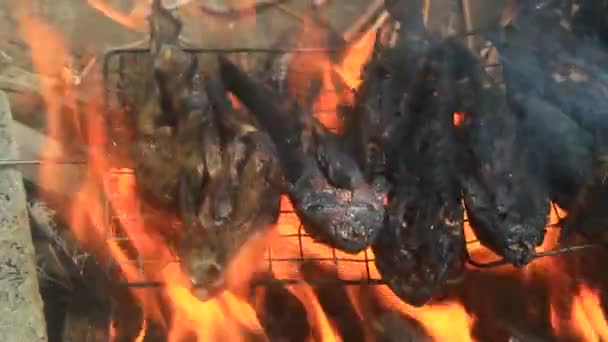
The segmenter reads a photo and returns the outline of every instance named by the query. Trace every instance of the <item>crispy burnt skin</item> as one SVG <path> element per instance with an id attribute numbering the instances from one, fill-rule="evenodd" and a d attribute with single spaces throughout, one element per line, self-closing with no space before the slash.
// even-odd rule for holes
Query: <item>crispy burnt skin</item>
<path id="1" fill-rule="evenodd" d="M 608 198 L 608 153 L 605 146 L 595 151 L 596 155 L 594 162 L 593 174 L 582 189 L 564 221 L 562 232 L 560 238 L 564 239 L 570 236 L 575 231 L 593 243 L 608 244 L 608 217 L 606 209 L 606 201 Z"/>
<path id="2" fill-rule="evenodd" d="M 196 211 L 199 206 L 204 179 L 213 169 L 219 146 L 216 132 L 217 128 L 215 124 L 210 103 L 202 86 L 200 77 L 196 74 L 197 60 L 176 46 L 166 44 L 161 46 L 159 54 L 155 59 L 155 71 L 157 82 L 160 86 L 161 100 L 162 107 L 175 121 L 174 149 L 177 156 L 177 163 L 171 166 L 179 169 L 178 207 L 186 230 L 196 223 Z"/>
<path id="3" fill-rule="evenodd" d="M 392 74 L 392 70 L 381 61 L 381 57 L 377 51 L 370 62 L 364 67 L 363 82 L 357 91 L 355 97 L 355 106 L 349 109 L 344 117 L 345 131 L 366 177 L 369 180 L 379 175 L 387 175 L 387 157 L 385 153 L 385 144 L 395 126 L 402 114 L 403 93 L 397 79 Z"/>
<path id="4" fill-rule="evenodd" d="M 351 158 L 334 144 L 331 133 L 316 130 L 317 126 L 308 113 L 304 113 L 293 103 L 285 99 L 281 99 L 268 88 L 252 79 L 226 59 L 220 57 L 220 70 L 226 86 L 251 110 L 261 127 L 267 131 L 277 147 L 290 198 L 306 229 L 316 240 L 350 253 L 356 253 L 368 247 L 374 240 L 384 221 L 384 213 L 383 200 L 385 188 L 382 180 L 377 180 L 371 185 L 363 181 L 363 175 L 358 167 L 345 167 L 340 163 L 336 163 L 337 158 Z M 327 175 L 344 175 L 347 182 L 352 182 L 352 188 L 340 188 Z M 327 167 L 335 168 L 328 171 Z"/>
<path id="5" fill-rule="evenodd" d="M 182 25 L 169 13 L 155 3 L 150 21 L 153 45 L 151 51 L 150 76 L 147 81 L 146 96 L 137 115 L 137 137 L 134 156 L 138 187 L 150 202 L 157 203 L 166 208 L 177 207 L 186 229 L 195 224 L 196 213 L 200 200 L 200 194 L 206 173 L 216 172 L 219 143 L 213 121 L 210 117 L 210 106 L 197 74 L 197 60 L 177 46 L 177 39 Z"/>
<path id="6" fill-rule="evenodd" d="M 493 38 L 500 55 L 500 62 L 503 66 L 505 78 L 519 91 L 528 93 L 532 96 L 537 96 L 550 103 L 570 117 L 583 128 L 599 137 L 605 136 L 608 131 L 608 99 L 606 95 L 608 76 L 604 66 L 608 63 L 608 54 L 596 41 L 577 36 L 561 25 L 565 22 L 558 12 L 544 9 L 524 8 L 517 12 L 517 25 L 506 28 L 501 35 Z M 528 6 L 534 7 L 528 2 L 524 2 Z"/>
<path id="7" fill-rule="evenodd" d="M 593 136 L 582 128 L 572 119 L 555 106 L 539 97 L 531 94 L 518 93 L 515 86 L 509 89 L 509 99 L 513 109 L 522 113 L 523 119 L 522 127 L 526 150 L 530 157 L 532 170 L 538 170 L 532 175 L 537 177 L 539 183 L 545 183 L 551 199 L 562 208 L 569 210 L 574 203 L 580 191 L 592 175 L 593 161 Z"/>
<path id="8" fill-rule="evenodd" d="M 266 232 L 277 219 L 279 214 L 281 189 L 280 185 L 281 175 L 276 148 L 267 134 L 259 130 L 245 117 L 236 115 L 222 89 L 215 81 L 209 81 L 207 88 L 221 124 L 222 132 L 226 139 L 224 145 L 223 166 L 215 177 L 211 177 L 206 187 L 205 199 L 198 213 L 201 229 L 192 229 L 184 233 L 179 244 L 178 249 L 184 271 L 190 276 L 195 295 L 204 300 L 223 288 L 226 269 L 245 243 L 258 234 Z"/>
<path id="9" fill-rule="evenodd" d="M 410 304 L 420 307 L 429 300 L 450 276 L 455 276 L 463 270 L 465 245 L 463 230 L 463 211 L 459 178 L 459 158 L 461 154 L 452 123 L 449 74 L 445 70 L 447 62 L 440 46 L 419 57 L 426 60 L 418 71 L 418 80 L 412 82 L 406 113 L 398 131 L 399 136 L 395 144 L 400 147 L 395 167 L 395 190 L 390 196 L 387 211 L 387 224 L 372 247 L 376 260 L 376 264 L 383 278 L 397 295 Z"/>
<path id="10" fill-rule="evenodd" d="M 504 90 L 500 86 L 487 84 L 483 87 L 474 85 L 476 99 L 459 129 L 468 153 L 463 161 L 466 168 L 462 181 L 464 192 L 464 201 L 471 226 L 481 243 L 503 257 L 516 266 L 526 265 L 533 257 L 535 248 L 542 243 L 549 208 L 548 197 L 544 184 L 538 182 L 531 169 L 521 134 L 521 119 L 512 111 L 507 102 Z"/>

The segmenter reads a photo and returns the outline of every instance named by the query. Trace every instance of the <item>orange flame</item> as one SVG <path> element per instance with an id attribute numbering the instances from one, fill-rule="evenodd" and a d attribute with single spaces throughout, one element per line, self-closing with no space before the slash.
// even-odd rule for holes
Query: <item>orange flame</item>
<path id="1" fill-rule="evenodd" d="M 316 295 L 310 286 L 306 283 L 288 288 L 305 306 L 309 321 L 313 327 L 314 332 L 313 340 L 324 342 L 337 342 L 342 340 L 337 332 L 332 325 L 320 304 Z"/>
<path id="2" fill-rule="evenodd" d="M 373 50 L 376 39 L 376 35 L 374 31 L 369 31 L 362 36 L 348 51 L 341 64 L 336 66 L 336 72 L 343 77 L 342 78 L 347 85 L 353 89 L 356 89 L 362 81 L 361 78 L 362 68 L 369 59 Z"/>
<path id="3" fill-rule="evenodd" d="M 608 340 L 608 324 L 601 308 L 598 293 L 598 291 L 595 291 L 584 285 L 581 285 L 579 294 L 574 299 L 572 307 L 571 318 L 579 333 L 585 341 L 604 341 Z"/>
<path id="4" fill-rule="evenodd" d="M 67 121 L 79 122 L 79 117 L 85 117 L 84 134 L 88 148 L 87 176 L 64 214 L 77 239 L 89 250 L 109 254 L 119 266 L 125 278 L 130 282 L 157 281 L 166 284 L 162 289 L 131 290 L 144 312 L 145 320 L 139 340 L 143 339 L 147 325 L 151 320 L 167 328 L 169 341 L 180 341 L 187 337 L 194 337 L 198 341 L 225 339 L 231 341 L 247 341 L 246 331 L 264 335 L 253 306 L 245 298 L 243 287 L 249 286 L 251 274 L 262 266 L 261 255 L 268 245 L 274 258 L 298 258 L 300 251 L 300 241 L 295 239 L 277 239 L 276 235 L 299 234 L 300 222 L 294 213 L 281 215 L 276 229 L 268 236 L 257 236 L 249 242 L 228 269 L 227 280 L 229 290 L 206 302 L 202 302 L 193 296 L 177 262 L 177 257 L 160 235 L 147 227 L 140 211 L 134 177 L 131 170 L 116 169 L 108 157 L 104 107 L 100 77 L 92 77 L 81 85 L 90 98 L 85 106 L 70 106 L 80 110 L 75 114 L 64 114 L 62 104 L 75 102 L 71 86 L 60 81 L 63 67 L 69 64 L 69 53 L 60 34 L 41 19 L 24 16 L 20 20 L 22 34 L 31 46 L 34 65 L 38 73 L 51 76 L 40 80 L 40 90 L 45 100 L 48 119 L 48 134 L 64 142 L 74 139 L 67 135 L 62 124 Z M 416 308 L 402 302 L 385 286 L 375 286 L 373 290 L 384 306 L 416 320 L 422 324 L 430 336 L 439 341 L 472 341 L 472 327 L 479 317 L 468 312 L 460 302 L 453 300 Z M 571 307 L 570 322 L 559 317 L 557 308 L 559 298 L 564 296 L 558 285 L 551 285 L 551 324 L 558 335 L 574 332 L 584 340 L 608 339 L 608 325 L 600 306 L 598 292 L 585 285 L 580 285 Z M 338 73 L 347 87 L 356 88 L 360 83 L 361 66 L 369 57 L 374 44 L 374 34 L 368 33 L 348 51 L 341 65 L 333 66 L 325 56 L 319 57 L 324 87 L 337 90 L 333 74 Z M 312 340 L 338 341 L 342 339 L 310 285 L 305 283 L 288 288 L 305 306 L 312 329 Z M 142 265 L 135 265 L 130 257 L 108 233 L 106 195 L 110 206 L 141 259 L 147 261 Z M 362 262 L 336 267 L 331 258 L 318 264 L 334 269 L 339 278 L 350 280 L 381 277 L 373 263 Z M 353 99 L 342 99 L 335 92 L 317 98 L 314 106 L 318 116 L 327 127 L 339 129 L 336 116 L 337 105 Z M 535 261 L 520 273 L 526 281 L 539 276 L 558 279 L 559 264 L 547 258 Z M 331 249 L 305 236 L 301 239 L 302 252 L 309 257 L 325 257 L 334 253 Z M 300 266 L 289 263 L 275 263 L 272 268 L 276 278 L 302 279 Z M 476 241 L 467 245 L 471 254 L 480 261 L 498 258 Z M 59 177 L 51 163 L 41 163 L 40 174 L 42 185 L 51 184 Z M 366 309 L 352 287 L 346 292 L 358 317 L 363 321 Z M 369 249 L 354 256 L 335 250 L 335 257 L 361 261 L 373 260 L 374 254 Z M 541 251 L 557 246 L 558 231 L 549 230 Z M 100 0 L 88 1 L 114 19 L 117 14 L 103 8 L 107 4 Z M 516 274 L 512 267 L 501 267 L 491 272 Z M 468 241 L 476 238 L 467 224 L 465 231 Z M 284 196 L 282 211 L 294 210 Z M 132 17 L 123 24 L 132 28 L 139 25 Z M 462 118 L 460 113 L 454 113 L 454 124 L 458 125 Z M 58 151 L 44 150 L 42 155 L 56 155 Z M 165 306 L 170 306 L 171 316 L 165 317 Z M 302 57 L 304 62 L 311 63 L 307 57 Z M 319 112 L 328 113 L 325 119 Z M 370 340 L 372 334 L 365 332 Z"/>
<path id="5" fill-rule="evenodd" d="M 129 29 L 139 31 L 147 31 L 147 25 L 146 16 L 150 9 L 150 5 L 151 1 L 147 0 L 135 0 L 132 10 L 128 13 L 122 13 L 116 10 L 109 5 L 107 0 L 87 0 L 88 4 L 92 7 L 105 15 L 117 23 Z"/>

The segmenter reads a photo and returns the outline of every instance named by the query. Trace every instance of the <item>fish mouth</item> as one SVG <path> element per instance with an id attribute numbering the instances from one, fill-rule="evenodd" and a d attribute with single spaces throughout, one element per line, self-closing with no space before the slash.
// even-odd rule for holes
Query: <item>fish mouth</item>
<path id="1" fill-rule="evenodd" d="M 223 291 L 224 287 L 224 277 L 218 278 L 218 279 L 211 283 L 204 283 L 193 277 L 192 276 L 190 280 L 191 286 L 191 293 L 198 299 L 202 301 L 206 301 L 213 298 Z"/>
<path id="2" fill-rule="evenodd" d="M 534 259 L 535 251 L 535 244 L 528 239 L 519 237 L 516 239 L 510 239 L 510 240 L 506 247 L 504 256 L 506 260 L 510 261 L 515 267 L 524 267 Z"/>

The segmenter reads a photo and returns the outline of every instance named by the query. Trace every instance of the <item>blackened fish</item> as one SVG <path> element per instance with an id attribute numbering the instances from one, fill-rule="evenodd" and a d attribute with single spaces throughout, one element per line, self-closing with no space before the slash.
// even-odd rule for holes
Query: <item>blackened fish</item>
<path id="1" fill-rule="evenodd" d="M 587 182 L 579 194 L 574 204 L 570 209 L 563 225 L 562 238 L 568 237 L 572 232 L 577 232 L 593 243 L 608 244 L 608 218 L 606 205 L 608 198 L 608 151 L 604 145 L 596 149 L 592 176 Z"/>
<path id="2" fill-rule="evenodd" d="M 224 284 L 225 272 L 246 242 L 261 233 L 265 233 L 278 218 L 280 206 L 281 180 L 280 167 L 275 147 L 268 135 L 253 125 L 246 117 L 237 115 L 226 96 L 220 82 L 208 78 L 205 83 L 207 92 L 220 121 L 219 127 L 224 138 L 222 142 L 222 165 L 220 171 L 208 179 L 205 186 L 204 199 L 198 213 L 199 228 L 195 228 L 185 231 L 178 246 L 178 250 L 184 271 L 190 277 L 195 295 L 204 300 L 222 288 Z"/>
<path id="3" fill-rule="evenodd" d="M 467 157 L 462 161 L 467 169 L 463 178 L 464 200 L 470 224 L 481 243 L 503 257 L 509 262 L 517 266 L 523 266 L 533 258 L 535 248 L 541 244 L 544 238 L 544 231 L 549 208 L 548 197 L 544 185 L 539 183 L 531 171 L 529 157 L 525 153 L 521 128 L 521 118 L 512 111 L 507 102 L 505 91 L 502 87 L 484 79 L 483 71 L 479 68 L 478 74 L 469 76 L 471 80 L 478 80 L 469 84 L 476 94 L 474 101 L 459 129 L 467 150 Z"/>
<path id="4" fill-rule="evenodd" d="M 608 73 L 605 67 L 608 62 L 608 52 L 592 40 L 577 36 L 564 27 L 562 17 L 554 11 L 523 7 L 517 14 L 517 25 L 506 28 L 500 38 L 494 38 L 500 56 L 499 61 L 503 66 L 505 77 L 509 79 L 510 87 L 515 87 L 521 92 L 528 92 L 550 103 L 575 120 L 580 126 L 598 137 L 605 136 L 608 131 Z"/>
<path id="5" fill-rule="evenodd" d="M 220 58 L 221 74 L 228 89 L 234 93 L 252 112 L 260 124 L 269 134 L 277 147 L 282 166 L 282 171 L 288 185 L 288 193 L 297 213 L 304 224 L 305 228 L 315 239 L 347 252 L 356 253 L 368 247 L 374 240 L 384 221 L 384 210 L 383 201 L 385 185 L 382 179 L 371 185 L 363 181 L 364 177 L 359 168 L 343 167 L 342 163 L 333 163 L 339 158 L 351 159 L 333 144 L 330 132 L 319 132 L 314 121 L 309 113 L 303 113 L 297 105 L 285 99 L 281 99 L 268 88 L 252 79 L 225 58 Z M 352 184 L 350 188 L 341 188 L 326 176 L 330 174 L 338 175 Z M 336 169 L 328 170 L 323 166 L 329 166 Z M 323 155 L 322 161 L 318 158 L 319 154 Z"/>
<path id="6" fill-rule="evenodd" d="M 445 70 L 448 65 L 441 42 L 435 48 L 419 56 L 421 61 L 417 79 L 409 87 L 409 100 L 406 104 L 406 113 L 397 132 L 398 136 L 395 171 L 395 190 L 391 193 L 387 210 L 387 224 L 372 247 L 376 260 L 376 264 L 383 278 L 397 295 L 409 304 L 420 306 L 429 301 L 449 276 L 455 276 L 463 270 L 465 251 L 465 243 L 463 229 L 463 212 L 459 176 L 460 172 L 459 159 L 461 155 L 452 122 L 452 111 L 450 74 Z"/>
<path id="7" fill-rule="evenodd" d="M 213 158 L 208 158 L 209 154 L 214 155 L 219 149 L 213 122 L 209 117 L 211 112 L 209 102 L 202 88 L 201 81 L 197 73 L 197 59 L 177 46 L 181 23 L 176 19 L 157 2 L 155 2 L 150 20 L 152 40 L 150 72 L 146 87 L 147 95 L 137 115 L 137 138 L 133 155 L 138 186 L 148 199 L 166 208 L 177 207 L 186 229 L 194 224 L 204 179 L 206 172 L 213 171 L 217 161 Z"/>
<path id="8" fill-rule="evenodd" d="M 530 157 L 532 169 L 538 171 L 531 175 L 538 177 L 539 184 L 545 182 L 551 199 L 562 208 L 568 210 L 572 205 L 586 182 L 592 175 L 593 153 L 593 136 L 577 124 L 574 120 L 550 103 L 535 95 L 528 93 L 519 93 L 515 84 L 512 89 L 508 84 L 509 99 L 513 109 L 522 113 L 523 120 L 522 127 L 526 150 Z"/>
<path id="9" fill-rule="evenodd" d="M 404 99 L 404 93 L 398 90 L 403 89 L 390 66 L 383 60 L 385 55 L 381 53 L 378 40 L 371 60 L 364 66 L 361 86 L 357 89 L 353 108 L 348 108 L 344 116 L 344 124 L 346 133 L 367 179 L 369 180 L 379 175 L 388 176 L 387 159 L 385 145 L 402 114 L 402 107 Z"/>

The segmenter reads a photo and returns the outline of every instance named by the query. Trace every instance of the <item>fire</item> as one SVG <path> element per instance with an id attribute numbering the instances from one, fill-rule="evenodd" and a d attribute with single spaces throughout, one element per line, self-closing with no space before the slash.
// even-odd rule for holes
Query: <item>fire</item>
<path id="1" fill-rule="evenodd" d="M 159 289 L 131 290 L 144 312 L 144 324 L 139 341 L 144 339 L 146 327 L 153 322 L 167 329 L 169 342 L 191 338 L 201 341 L 225 339 L 231 341 L 245 341 L 249 333 L 265 336 L 254 307 L 247 297 L 252 274 L 266 266 L 262 253 L 268 249 L 276 260 L 298 258 L 300 251 L 308 257 L 318 257 L 320 267 L 333 270 L 340 279 L 381 278 L 372 261 L 374 257 L 370 249 L 353 256 L 335 251 L 306 237 L 286 240 L 277 236 L 296 235 L 301 231 L 300 223 L 287 199 L 283 198 L 282 209 L 288 214 L 282 214 L 276 228 L 270 234 L 253 238 L 229 267 L 227 277 L 228 289 L 213 299 L 203 302 L 193 296 L 177 262 L 178 257 L 158 232 L 149 230 L 140 211 L 133 173 L 128 169 L 116 169 L 108 156 L 104 107 L 100 77 L 91 77 L 81 85 L 90 98 L 87 105 L 73 105 L 79 112 L 65 116 L 61 102 L 77 103 L 72 96 L 76 90 L 61 80 L 62 69 L 69 64 L 70 54 L 60 34 L 40 18 L 24 16 L 20 18 L 21 32 L 31 46 L 33 62 L 38 73 L 51 76 L 40 81 L 40 89 L 46 103 L 48 134 L 65 142 L 73 140 L 63 129 L 63 123 L 70 121 L 82 128 L 88 149 L 87 176 L 69 207 L 64 213 L 77 239 L 90 250 L 108 253 L 120 267 L 123 275 L 130 282 L 155 281 L 166 285 Z M 388 287 L 379 285 L 372 288 L 376 299 L 386 308 L 417 320 L 435 341 L 473 341 L 473 326 L 479 319 L 460 300 L 453 298 L 417 309 L 397 299 Z M 318 55 L 316 60 L 305 56 L 296 56 L 309 65 L 319 65 L 323 76 L 323 87 L 330 90 L 316 99 L 313 108 L 320 120 L 330 128 L 339 129 L 336 113 L 338 105 L 352 101 L 350 97 L 339 97 L 334 77 L 337 73 L 348 88 L 355 88 L 360 84 L 361 66 L 369 59 L 375 40 L 374 33 L 368 33 L 349 49 L 342 62 L 336 65 L 330 62 L 327 56 Z M 582 283 L 573 299 L 569 316 L 572 322 L 559 316 L 557 308 L 559 298 L 564 296 L 558 285 L 551 285 L 551 324 L 557 335 L 574 332 L 585 340 L 608 340 L 608 325 L 600 305 L 598 292 Z M 312 327 L 311 339 L 317 341 L 342 341 L 339 331 L 319 299 L 312 285 L 304 282 L 287 288 L 305 307 L 308 319 Z M 109 239 L 104 196 L 108 196 L 110 206 L 141 259 L 149 261 L 138 267 L 115 240 Z M 536 278 L 559 279 L 561 266 L 548 258 L 537 260 L 520 273 L 507 266 L 490 271 L 518 276 L 529 282 Z M 131 14 L 124 16 L 111 10 L 103 0 L 88 0 L 91 5 L 127 27 L 140 27 L 147 1 L 138 2 Z M 303 279 L 300 265 L 285 262 L 272 265 L 275 277 L 282 279 Z M 364 287 L 349 287 L 347 295 L 360 321 L 364 324 L 367 309 L 357 292 Z M 42 184 L 52 184 L 60 177 L 51 163 L 42 163 L 39 171 Z M 495 255 L 474 242 L 468 244 L 469 251 L 479 261 L 495 260 Z M 551 229 L 540 251 L 557 247 L 558 231 Z M 354 262 L 335 267 L 334 258 L 346 259 Z M 464 228 L 468 240 L 475 239 L 469 226 Z M 458 125 L 462 118 L 462 113 L 454 113 L 454 124 Z M 56 155 L 57 151 L 44 150 L 42 155 Z M 371 333 L 366 329 L 365 336 L 371 341 Z M 79 118 L 87 118 L 81 126 Z"/>
<path id="2" fill-rule="evenodd" d="M 147 25 L 146 16 L 149 12 L 150 4 L 150 0 L 135 0 L 132 9 L 129 13 L 122 13 L 114 9 L 108 2 L 108 0 L 87 0 L 89 5 L 114 21 L 132 30 L 143 31 L 147 31 Z"/>
<path id="3" fill-rule="evenodd" d="M 608 324 L 604 315 L 601 309 L 598 293 L 598 291 L 592 290 L 588 287 L 584 285 L 581 285 L 579 294 L 575 296 L 572 308 L 571 317 L 580 335 L 584 337 L 584 340 L 591 341 L 603 341 L 608 340 Z"/>
<path id="4" fill-rule="evenodd" d="M 454 112 L 453 115 L 453 125 L 456 127 L 460 126 L 465 118 L 465 114 L 460 112 Z"/>
<path id="5" fill-rule="evenodd" d="M 365 34 L 356 42 L 353 45 L 348 51 L 341 64 L 336 66 L 336 71 L 350 88 L 354 89 L 358 87 L 362 81 L 361 78 L 362 67 L 369 59 L 374 47 L 376 36 L 375 31 L 370 31 Z"/>

